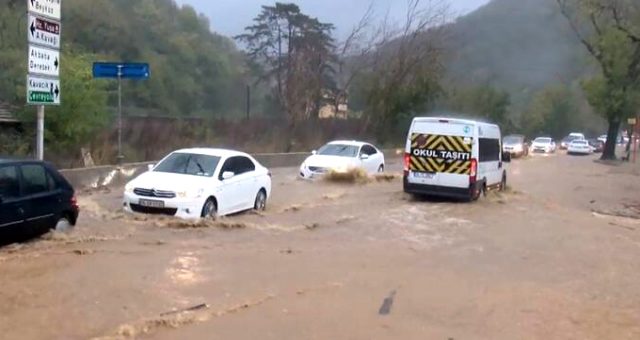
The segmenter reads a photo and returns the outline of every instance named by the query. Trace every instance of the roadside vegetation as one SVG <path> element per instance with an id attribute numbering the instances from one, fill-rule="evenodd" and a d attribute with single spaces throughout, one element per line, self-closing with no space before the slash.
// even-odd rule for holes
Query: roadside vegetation
<path id="1" fill-rule="evenodd" d="M 47 110 L 46 141 L 48 158 L 62 165 L 79 165 L 82 148 L 91 151 L 99 164 L 114 162 L 116 82 L 91 79 L 91 62 L 101 60 L 149 61 L 152 77 L 146 82 L 124 82 L 124 113 L 128 121 L 149 122 L 140 132 L 130 127 L 124 137 L 127 161 L 147 160 L 156 153 L 139 151 L 140 144 L 167 150 L 188 143 L 242 147 L 251 144 L 252 151 L 306 151 L 330 137 L 370 138 L 382 145 L 399 145 L 411 117 L 428 112 L 451 113 L 479 118 L 500 124 L 504 131 L 561 138 L 573 130 L 597 136 L 607 131 L 612 142 L 640 102 L 640 11 L 635 0 L 525 0 L 518 2 L 498 0 L 457 19 L 443 0 L 410 0 L 400 23 L 376 11 L 374 6 L 363 8 L 361 19 L 351 30 L 339 34 L 328 18 L 314 18 L 295 4 L 279 3 L 255 9 L 256 15 L 243 34 L 231 38 L 212 32 L 208 19 L 189 6 L 179 6 L 172 0 L 66 0 L 64 8 L 63 57 L 62 67 L 63 105 Z M 23 123 L 19 130 L 2 128 L 0 138 L 12 141 L 1 145 L 0 153 L 25 155 L 32 152 L 35 108 L 25 106 L 25 1 L 10 0 L 0 8 L 0 104 L 9 105 Z M 328 107 L 347 117 L 349 128 L 341 128 L 341 124 L 317 124 L 319 111 Z M 225 125 L 257 126 L 250 130 L 249 141 L 238 141 Z M 175 127 L 174 134 L 141 142 L 144 132 L 161 130 L 166 125 Z M 605 149 L 603 159 L 616 157 L 611 142 Z M 313 125 L 318 125 L 313 138 L 308 137 Z M 198 128 L 186 131 L 195 121 Z M 257 128 L 265 124 L 278 128 Z"/>

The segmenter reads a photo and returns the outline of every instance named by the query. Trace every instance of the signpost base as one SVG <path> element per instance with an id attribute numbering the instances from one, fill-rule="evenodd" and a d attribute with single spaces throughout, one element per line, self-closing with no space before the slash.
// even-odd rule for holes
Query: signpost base
<path id="1" fill-rule="evenodd" d="M 36 149 L 37 159 L 42 161 L 44 158 L 44 128 L 45 108 L 42 104 L 37 107 L 37 132 Z"/>

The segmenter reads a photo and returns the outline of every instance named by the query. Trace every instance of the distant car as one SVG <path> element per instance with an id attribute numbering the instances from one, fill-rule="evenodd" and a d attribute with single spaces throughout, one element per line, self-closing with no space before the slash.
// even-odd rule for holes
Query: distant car
<path id="1" fill-rule="evenodd" d="M 602 141 L 598 139 L 591 139 L 589 140 L 588 141 L 589 145 L 593 148 L 593 152 L 598 153 L 599 153 L 603 152 L 605 143 Z"/>
<path id="2" fill-rule="evenodd" d="M 335 141 L 327 144 L 320 148 L 317 152 L 313 151 L 311 156 L 306 159 L 301 165 L 299 171 L 299 176 L 304 179 L 312 179 L 322 176 L 331 170 L 341 172 L 346 172 L 354 168 L 360 168 L 371 174 L 384 172 L 385 168 L 385 161 L 383 153 L 377 148 L 371 144 L 357 141 Z"/>
<path id="3" fill-rule="evenodd" d="M 606 135 L 602 135 L 597 138 L 600 141 L 606 144 L 608 136 L 605 134 Z"/>
<path id="4" fill-rule="evenodd" d="M 589 144 L 587 140 L 574 140 L 569 145 L 567 150 L 568 154 L 573 155 L 588 155 L 593 153 L 593 147 Z"/>
<path id="5" fill-rule="evenodd" d="M 0 159 L 0 244 L 5 244 L 9 242 L 22 241 L 32 237 L 36 237 L 58 227 L 62 228 L 75 225 L 79 214 L 79 209 L 73 188 L 65 178 L 48 163 L 27 160 L 23 161 Z"/>
<path id="6" fill-rule="evenodd" d="M 505 137 L 504 137 L 502 145 L 503 147 L 503 152 L 507 152 L 513 157 L 518 157 L 527 156 L 529 152 L 529 147 L 524 136 L 522 135 L 510 135 Z"/>
<path id="7" fill-rule="evenodd" d="M 560 149 L 562 150 L 566 150 L 571 142 L 575 140 L 584 140 L 585 138 L 584 134 L 580 133 L 570 133 L 568 136 L 563 139 L 562 140 L 560 144 Z"/>
<path id="8" fill-rule="evenodd" d="M 125 186 L 124 203 L 125 211 L 138 213 L 170 215 L 185 219 L 213 218 L 252 209 L 265 210 L 271 191 L 271 173 L 250 155 L 237 151 L 218 149 L 199 148 L 178 150 L 168 155 L 150 170 L 131 181 Z"/>
<path id="9" fill-rule="evenodd" d="M 548 137 L 537 137 L 533 142 L 531 148 L 531 152 L 534 153 L 544 153 L 546 154 L 551 153 L 555 153 L 556 151 L 556 145 L 552 138 Z"/>

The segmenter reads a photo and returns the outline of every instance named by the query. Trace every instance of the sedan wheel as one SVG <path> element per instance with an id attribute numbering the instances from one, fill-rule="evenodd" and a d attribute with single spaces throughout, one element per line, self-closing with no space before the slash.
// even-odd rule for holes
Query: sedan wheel
<path id="1" fill-rule="evenodd" d="M 202 214 L 202 218 L 214 219 L 214 221 L 217 217 L 217 207 L 215 202 L 211 199 L 208 199 L 203 208 Z"/>
<path id="2" fill-rule="evenodd" d="M 260 190 L 257 195 L 255 201 L 254 205 L 254 209 L 258 211 L 262 211 L 266 210 L 267 198 L 266 194 L 264 190 Z"/>

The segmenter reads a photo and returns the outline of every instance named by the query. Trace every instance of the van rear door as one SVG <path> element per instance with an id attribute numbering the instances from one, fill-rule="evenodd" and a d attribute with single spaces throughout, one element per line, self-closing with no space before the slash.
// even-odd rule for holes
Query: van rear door
<path id="1" fill-rule="evenodd" d="M 408 182 L 415 184 L 432 185 L 448 187 L 463 188 L 469 188 L 469 177 L 471 170 L 471 164 L 474 132 L 475 126 L 462 121 L 440 119 L 432 120 L 414 120 L 408 140 L 408 147 L 410 154 Z"/>

